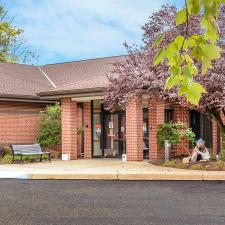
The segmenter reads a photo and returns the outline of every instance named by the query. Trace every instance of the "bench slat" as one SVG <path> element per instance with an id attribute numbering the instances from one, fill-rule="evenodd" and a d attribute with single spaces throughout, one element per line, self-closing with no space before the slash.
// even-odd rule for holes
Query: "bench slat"
<path id="1" fill-rule="evenodd" d="M 34 144 L 36 145 L 12 145 L 12 149 L 14 152 L 14 154 L 33 154 L 31 153 L 36 154 L 41 154 L 43 153 L 39 144 Z"/>
<path id="2" fill-rule="evenodd" d="M 22 156 L 37 155 L 46 155 L 47 153 L 48 157 L 50 163 L 51 159 L 51 153 L 49 152 L 43 152 L 39 144 L 35 144 L 33 145 L 11 145 L 11 146 L 13 153 L 13 159 L 12 163 L 14 163 L 14 156 L 19 155 L 21 156 L 21 160 L 22 160 Z M 40 157 L 40 161 L 42 161 L 42 157 Z"/>

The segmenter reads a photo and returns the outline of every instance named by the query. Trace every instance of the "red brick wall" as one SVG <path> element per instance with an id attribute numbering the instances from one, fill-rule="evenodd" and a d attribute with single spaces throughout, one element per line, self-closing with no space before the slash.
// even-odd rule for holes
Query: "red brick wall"
<path id="1" fill-rule="evenodd" d="M 92 143 L 91 122 L 91 102 L 84 102 L 83 104 L 84 122 L 84 157 L 87 158 L 91 158 L 92 156 Z"/>
<path id="2" fill-rule="evenodd" d="M 221 111 L 221 116 L 223 123 L 224 125 L 225 123 L 225 117 L 223 113 Z"/>
<path id="3" fill-rule="evenodd" d="M 217 139 L 217 129 L 218 129 L 216 121 L 213 119 L 212 122 L 212 154 L 213 156 L 217 155 L 218 146 Z"/>
<path id="4" fill-rule="evenodd" d="M 174 105 L 173 118 L 173 120 L 176 124 L 177 122 L 182 123 L 188 127 L 189 125 L 189 112 L 187 107 L 183 107 L 179 105 Z M 176 156 L 185 155 L 189 154 L 188 153 L 189 148 L 189 144 L 188 140 L 183 140 L 181 144 L 182 145 L 177 145 L 173 147 Z"/>
<path id="5" fill-rule="evenodd" d="M 11 144 L 15 143 L 22 144 L 35 143 L 37 140 L 39 124 L 39 112 L 45 108 L 47 104 L 32 103 L 10 102 L 0 102 L 0 144 Z"/>
<path id="6" fill-rule="evenodd" d="M 222 115 L 221 116 L 224 126 L 225 124 L 225 115 L 221 112 Z M 220 149 L 222 149 L 222 136 L 220 134 L 220 140 L 221 138 L 220 143 Z"/>
<path id="7" fill-rule="evenodd" d="M 66 98 L 61 100 L 61 112 L 62 132 L 62 153 L 65 154 L 70 154 L 70 159 L 77 159 L 78 155 L 77 154 L 77 102 L 73 101 L 69 98 Z"/>
<path id="8" fill-rule="evenodd" d="M 159 160 L 164 158 L 164 150 L 160 148 L 157 142 L 157 126 L 164 123 L 164 111 L 165 109 L 164 102 L 161 102 L 154 99 L 149 99 L 148 103 L 149 121 L 149 159 L 152 160 Z"/>
<path id="9" fill-rule="evenodd" d="M 126 149 L 127 157 L 128 161 L 142 161 L 143 159 L 143 110 L 142 101 L 141 97 L 134 95 L 129 99 L 129 100 L 128 104 L 126 108 Z"/>

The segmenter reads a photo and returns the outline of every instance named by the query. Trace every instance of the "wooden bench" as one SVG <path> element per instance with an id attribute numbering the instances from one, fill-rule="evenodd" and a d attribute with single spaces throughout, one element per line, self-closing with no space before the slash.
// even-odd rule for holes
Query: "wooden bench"
<path id="1" fill-rule="evenodd" d="M 42 160 L 42 155 L 48 155 L 48 159 L 50 163 L 51 159 L 51 153 L 49 152 L 43 152 L 39 144 L 35 144 L 31 145 L 11 145 L 13 156 L 12 164 L 13 163 L 14 163 L 15 156 L 21 156 L 21 162 L 23 156 L 40 155 L 40 163 Z"/>

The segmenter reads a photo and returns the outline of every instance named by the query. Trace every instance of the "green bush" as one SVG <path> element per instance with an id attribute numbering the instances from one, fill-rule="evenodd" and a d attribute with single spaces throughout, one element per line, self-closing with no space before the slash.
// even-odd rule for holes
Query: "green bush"
<path id="1" fill-rule="evenodd" d="M 221 150 L 220 153 L 220 160 L 225 161 L 225 151 L 223 150 Z"/>
<path id="2" fill-rule="evenodd" d="M 187 169 L 189 165 L 181 162 L 180 162 L 176 164 L 176 168 L 181 169 Z"/>
<path id="3" fill-rule="evenodd" d="M 169 140 L 172 145 L 180 144 L 183 138 L 187 138 L 191 144 L 192 145 L 194 145 L 195 139 L 195 135 L 191 129 L 186 127 L 185 126 L 184 124 L 180 123 L 173 123 L 169 122 L 171 123 L 165 123 L 161 125 L 159 125 L 157 133 L 157 141 L 161 148 L 164 148 L 165 140 Z"/>
<path id="4" fill-rule="evenodd" d="M 12 157 L 13 159 L 12 155 L 5 155 L 0 161 L 1 164 L 7 164 L 12 163 Z"/>
<path id="5" fill-rule="evenodd" d="M 204 170 L 205 169 L 203 165 L 201 164 L 195 164 L 191 166 L 190 169 L 195 170 Z"/>
<path id="6" fill-rule="evenodd" d="M 52 149 L 50 148 L 44 148 L 45 153 L 46 152 L 50 152 L 51 154 L 51 158 L 53 159 L 57 159 L 61 158 L 61 151 Z"/>
<path id="7" fill-rule="evenodd" d="M 207 168 L 207 170 L 215 170 L 213 171 L 225 170 L 225 162 L 223 161 L 217 161 L 210 163 L 210 164 Z"/>
<path id="8" fill-rule="evenodd" d="M 45 110 L 41 112 L 41 117 L 39 134 L 38 141 L 42 147 L 52 147 L 60 144 L 61 142 L 61 109 L 59 104 L 57 104 L 53 106 L 48 106 Z"/>
<path id="9" fill-rule="evenodd" d="M 10 146 L 6 145 L 0 145 L 0 158 L 2 158 L 6 155 L 11 155 L 12 154 L 12 150 L 11 150 Z"/>
<path id="10" fill-rule="evenodd" d="M 169 161 L 165 161 L 162 165 L 164 167 L 176 167 L 177 162 L 175 161 L 177 160 L 167 160 Z"/>
<path id="11" fill-rule="evenodd" d="M 59 159 L 61 155 L 61 152 L 57 151 L 51 151 L 51 157 L 54 159 Z"/>

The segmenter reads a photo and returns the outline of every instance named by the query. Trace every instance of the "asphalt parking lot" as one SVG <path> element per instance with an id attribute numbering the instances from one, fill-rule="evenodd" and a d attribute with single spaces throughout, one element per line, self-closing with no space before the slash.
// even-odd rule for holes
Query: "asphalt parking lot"
<path id="1" fill-rule="evenodd" d="M 2 179 L 0 182 L 0 225 L 70 225 L 74 224 L 79 225 L 120 225 L 164 224 L 175 225 L 202 225 L 221 225 L 225 225 L 225 182 L 215 181 L 111 181 L 54 180 L 8 180 Z"/>

